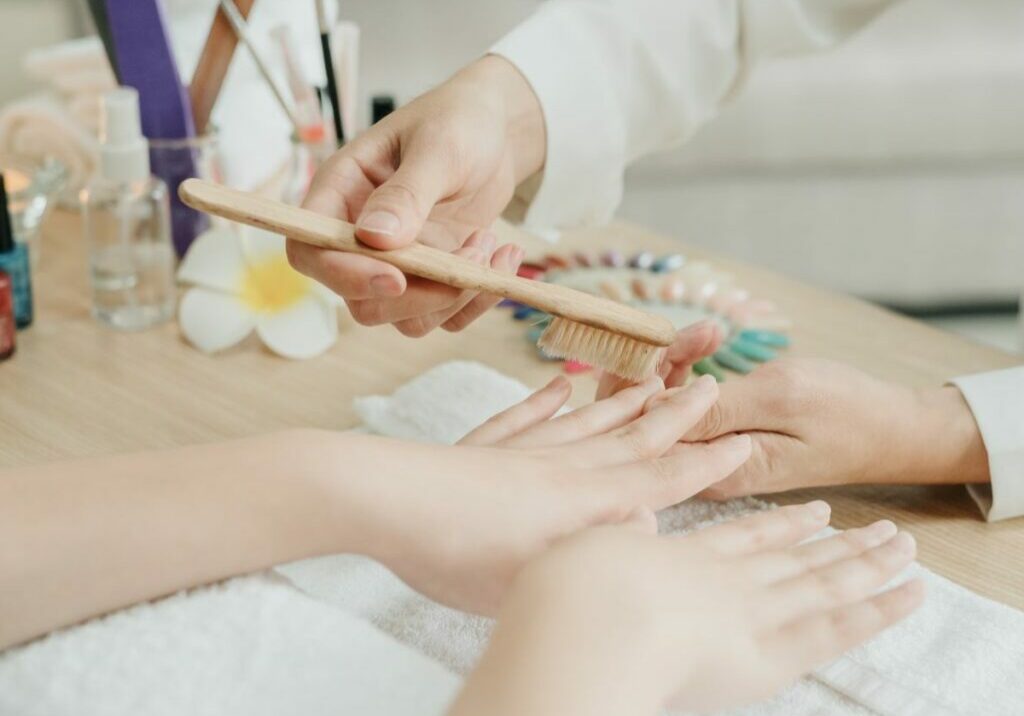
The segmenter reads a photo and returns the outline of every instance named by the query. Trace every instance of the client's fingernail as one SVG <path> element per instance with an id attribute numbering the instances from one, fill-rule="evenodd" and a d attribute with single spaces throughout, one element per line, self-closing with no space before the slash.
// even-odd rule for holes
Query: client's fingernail
<path id="1" fill-rule="evenodd" d="M 646 379 L 636 387 L 641 388 L 644 392 L 651 393 L 664 389 L 664 384 L 660 376 L 655 375 Z"/>
<path id="2" fill-rule="evenodd" d="M 896 534 L 897 528 L 895 524 L 889 520 L 881 520 L 869 526 L 867 530 L 871 537 L 879 542 L 887 540 Z"/>
<path id="3" fill-rule="evenodd" d="M 394 277 L 387 275 L 378 275 L 370 279 L 370 289 L 377 298 L 395 297 L 401 295 L 402 291 L 402 287 Z"/>
<path id="4" fill-rule="evenodd" d="M 692 383 L 691 388 L 695 393 L 709 393 L 718 389 L 718 385 L 714 376 L 707 374 L 699 377 Z"/>
<path id="5" fill-rule="evenodd" d="M 912 554 L 916 549 L 916 542 L 912 535 L 906 532 L 902 532 L 892 539 L 892 546 L 899 552 L 905 554 Z"/>
<path id="6" fill-rule="evenodd" d="M 752 446 L 752 442 L 749 435 L 742 433 L 738 433 L 724 438 L 720 438 L 716 443 L 723 443 L 728 450 L 740 453 L 749 453 Z"/>
<path id="7" fill-rule="evenodd" d="M 806 507 L 813 515 L 819 518 L 825 518 L 829 516 L 831 512 L 831 506 L 826 502 L 821 500 L 817 500 L 806 504 Z"/>
<path id="8" fill-rule="evenodd" d="M 395 214 L 385 211 L 375 211 L 364 217 L 360 217 L 356 228 L 378 234 L 388 236 L 392 236 L 397 234 L 402 226 L 400 220 Z"/>

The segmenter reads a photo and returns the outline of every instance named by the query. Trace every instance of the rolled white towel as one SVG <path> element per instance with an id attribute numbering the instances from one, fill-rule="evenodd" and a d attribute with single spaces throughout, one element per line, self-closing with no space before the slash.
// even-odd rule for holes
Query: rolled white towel
<path id="1" fill-rule="evenodd" d="M 68 170 L 64 198 L 71 197 L 88 182 L 98 167 L 99 157 L 99 143 L 95 136 L 70 114 L 66 107 L 51 95 L 39 94 L 11 104 L 0 112 L 0 153 L 21 157 L 31 160 L 56 159 Z"/>

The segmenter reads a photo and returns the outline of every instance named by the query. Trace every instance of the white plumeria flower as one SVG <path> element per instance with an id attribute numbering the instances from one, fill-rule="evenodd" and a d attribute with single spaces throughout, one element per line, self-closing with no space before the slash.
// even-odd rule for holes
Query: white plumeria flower
<path id="1" fill-rule="evenodd" d="M 265 345 L 279 355 L 297 359 L 315 357 L 331 347 L 338 337 L 337 308 L 340 300 L 326 288 L 293 270 L 287 260 L 283 236 L 249 227 L 211 229 L 195 239 L 182 261 L 177 274 L 179 281 L 194 285 L 184 294 L 179 311 L 179 323 L 186 338 L 200 350 L 211 354 L 235 345 L 255 330 Z"/>

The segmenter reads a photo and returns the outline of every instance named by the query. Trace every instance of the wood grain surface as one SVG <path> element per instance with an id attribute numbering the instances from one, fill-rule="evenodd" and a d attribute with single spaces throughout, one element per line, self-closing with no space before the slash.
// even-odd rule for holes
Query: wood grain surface
<path id="1" fill-rule="evenodd" d="M 558 368 L 536 358 L 534 348 L 523 339 L 523 326 L 498 309 L 457 335 L 439 331 L 419 340 L 406 339 L 389 327 L 363 328 L 345 317 L 338 345 L 317 359 L 295 362 L 273 356 L 253 338 L 213 358 L 185 345 L 175 324 L 136 334 L 115 333 L 90 319 L 85 252 L 76 215 L 58 212 L 48 220 L 42 240 L 42 260 L 36 279 L 37 318 L 34 326 L 18 334 L 18 351 L 13 360 L 0 364 L 0 465 L 16 465 L 73 457 L 212 441 L 300 425 L 340 429 L 354 426 L 353 397 L 388 392 L 432 366 L 453 359 L 480 360 L 534 387 L 550 379 Z M 694 249 L 635 226 L 618 223 L 603 229 L 567 233 L 558 249 L 682 251 L 692 257 L 705 257 L 735 274 L 741 284 L 774 301 L 794 319 L 792 354 L 844 360 L 872 374 L 912 385 L 939 384 L 953 376 L 1014 365 L 1018 359 L 853 299 Z M 1020 608 L 1024 607 L 1024 519 L 987 525 L 962 488 L 863 487 L 813 490 L 774 498 L 782 502 L 821 497 L 833 503 L 835 526 L 846 527 L 889 516 L 919 539 L 920 560 L 932 569 L 984 595 Z M 501 226 L 499 236 L 520 241 L 533 256 L 552 250 L 549 244 Z M 595 384 L 591 376 L 574 377 L 576 405 L 590 399 Z"/>

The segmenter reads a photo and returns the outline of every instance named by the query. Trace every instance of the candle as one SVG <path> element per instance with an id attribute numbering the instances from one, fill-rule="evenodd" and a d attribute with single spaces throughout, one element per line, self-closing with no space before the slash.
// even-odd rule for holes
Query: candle
<path id="1" fill-rule="evenodd" d="M 8 193 L 16 193 L 24 190 L 31 184 L 30 177 L 25 173 L 13 168 L 7 168 L 2 170 Z"/>

